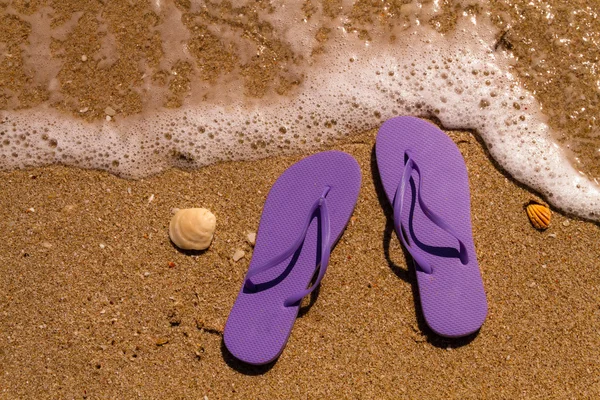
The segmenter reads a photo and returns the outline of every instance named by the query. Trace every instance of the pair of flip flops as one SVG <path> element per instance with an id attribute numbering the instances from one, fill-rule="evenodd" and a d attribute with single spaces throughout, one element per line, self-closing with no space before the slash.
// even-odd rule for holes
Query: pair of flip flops
<path id="1" fill-rule="evenodd" d="M 340 237 L 351 216 L 358 197 L 361 178 L 360 166 L 350 155 L 337 151 L 326 151 L 306 158 L 288 168 L 278 179 L 267 196 L 259 226 L 255 248 L 248 272 L 225 326 L 224 342 L 231 354 L 246 363 L 260 365 L 272 362 L 280 355 L 288 339 L 299 310 L 301 300 L 318 286 L 326 271 L 331 250 Z M 472 237 L 469 186 L 465 163 L 457 147 L 447 135 L 432 124 L 414 117 L 398 117 L 383 123 L 376 140 L 376 157 L 383 187 L 394 211 L 394 224 L 397 234 L 414 261 L 423 315 L 430 328 L 437 334 L 447 337 L 462 337 L 476 332 L 482 325 L 487 312 L 487 304 Z"/>

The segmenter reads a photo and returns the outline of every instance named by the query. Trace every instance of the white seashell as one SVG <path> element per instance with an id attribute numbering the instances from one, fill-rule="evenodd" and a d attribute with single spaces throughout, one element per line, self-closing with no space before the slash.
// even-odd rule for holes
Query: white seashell
<path id="1" fill-rule="evenodd" d="M 208 248 L 211 244 L 216 226 L 216 217 L 208 210 L 204 208 L 192 208 L 178 210 L 171 220 L 169 228 L 169 235 L 174 244 L 181 249 L 192 250 L 203 250 Z"/>
<path id="2" fill-rule="evenodd" d="M 251 232 L 247 234 L 246 238 L 248 243 L 252 245 L 253 247 L 255 244 L 256 238 L 256 234 L 255 232 Z"/>

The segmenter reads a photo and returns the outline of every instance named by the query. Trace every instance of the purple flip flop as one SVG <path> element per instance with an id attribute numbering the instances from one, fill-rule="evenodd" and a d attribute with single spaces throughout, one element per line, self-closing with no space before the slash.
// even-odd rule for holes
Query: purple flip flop
<path id="1" fill-rule="evenodd" d="M 326 151 L 307 157 L 288 168 L 277 180 L 269 192 L 263 209 L 252 259 L 241 289 L 230 313 L 224 331 L 224 342 L 230 353 L 238 359 L 250 364 L 260 365 L 272 362 L 281 354 L 290 334 L 298 313 L 301 300 L 318 286 L 325 273 L 331 249 L 340 237 L 351 216 L 359 193 L 361 178 L 360 167 L 353 157 L 340 151 Z"/>
<path id="2" fill-rule="evenodd" d="M 423 315 L 430 328 L 439 335 L 446 337 L 461 337 L 476 332 L 484 322 L 487 312 L 487 303 L 472 236 L 469 185 L 466 167 L 462 155 L 452 140 L 441 130 L 426 121 L 412 117 L 398 117 L 386 121 L 379 130 L 376 141 L 376 155 L 378 168 L 385 192 L 394 210 L 394 225 L 397 234 L 414 261 Z"/>

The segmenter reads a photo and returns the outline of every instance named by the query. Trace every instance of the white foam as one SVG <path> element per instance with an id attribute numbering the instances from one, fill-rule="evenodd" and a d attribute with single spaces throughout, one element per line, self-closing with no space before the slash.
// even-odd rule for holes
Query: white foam
<path id="1" fill-rule="evenodd" d="M 92 124 L 70 119 L 52 109 L 0 112 L 0 164 L 4 169 L 21 168 L 59 163 L 106 170 L 128 178 L 138 178 L 154 174 L 173 166 L 195 168 L 225 160 L 249 160 L 267 156 L 316 149 L 329 140 L 378 126 L 387 119 L 401 114 L 436 118 L 448 129 L 473 129 L 481 136 L 495 160 L 515 179 L 543 194 L 553 205 L 570 213 L 600 221 L 600 189 L 572 167 L 556 142 L 537 101 L 509 73 L 510 54 L 493 51 L 494 32 L 479 21 L 464 17 L 455 32 L 448 36 L 442 36 L 416 23 L 402 33 L 403 41 L 393 47 L 353 41 L 340 29 L 329 51 L 310 72 L 298 91 L 291 97 L 277 97 L 251 104 L 242 100 L 228 104 L 202 103 L 148 116 Z M 294 27 L 301 43 L 306 43 L 308 34 Z"/>

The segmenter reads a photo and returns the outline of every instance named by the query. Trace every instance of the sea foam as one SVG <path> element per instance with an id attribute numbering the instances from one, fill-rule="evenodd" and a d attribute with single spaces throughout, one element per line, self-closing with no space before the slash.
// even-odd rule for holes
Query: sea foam
<path id="1" fill-rule="evenodd" d="M 480 135 L 491 155 L 503 169 L 520 182 L 539 192 L 555 207 L 588 219 L 600 221 L 600 188 L 572 167 L 562 149 L 557 143 L 537 100 L 523 88 L 510 72 L 511 52 L 495 48 L 498 32 L 480 16 L 464 13 L 451 32 L 442 35 L 419 21 L 436 13 L 434 2 L 427 4 L 416 3 L 405 26 L 396 26 L 394 34 L 402 39 L 391 44 L 383 40 L 358 40 L 355 33 L 344 29 L 343 12 L 334 28 L 327 52 L 311 60 L 298 87 L 285 95 L 271 95 L 259 100 L 241 96 L 242 88 L 238 82 L 221 85 L 221 95 L 209 102 L 190 102 L 177 109 L 162 109 L 152 113 L 91 123 L 69 117 L 49 107 L 18 111 L 0 111 L 0 167 L 10 169 L 55 164 L 62 164 L 105 170 L 127 178 L 140 178 L 161 172 L 170 167 L 196 168 L 224 160 L 250 160 L 274 155 L 316 150 L 335 139 L 377 127 L 386 119 L 399 115 L 411 115 L 436 119 L 445 129 L 470 129 Z M 316 45 L 314 38 L 319 24 L 303 18 L 298 6 L 281 2 L 276 10 L 263 16 L 280 31 L 296 53 L 307 59 Z"/>

